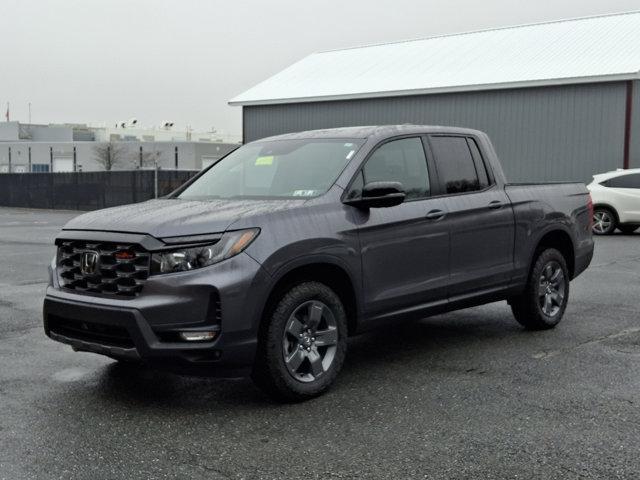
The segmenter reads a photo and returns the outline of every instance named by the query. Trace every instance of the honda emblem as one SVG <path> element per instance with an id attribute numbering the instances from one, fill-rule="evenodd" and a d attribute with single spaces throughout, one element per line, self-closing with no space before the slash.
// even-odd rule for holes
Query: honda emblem
<path id="1" fill-rule="evenodd" d="M 97 252 L 93 251 L 86 251 L 81 254 L 80 268 L 83 275 L 92 275 L 96 273 L 98 269 L 98 260 L 99 256 Z"/>

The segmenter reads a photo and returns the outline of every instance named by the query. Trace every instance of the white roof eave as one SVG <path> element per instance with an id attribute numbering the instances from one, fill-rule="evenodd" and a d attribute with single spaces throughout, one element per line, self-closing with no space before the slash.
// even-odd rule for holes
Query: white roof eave
<path id="1" fill-rule="evenodd" d="M 260 105 L 430 94 L 614 81 L 637 79 L 640 68 L 640 12 L 636 11 L 455 34 L 313 53 L 231 99 L 230 105 Z"/>
<path id="2" fill-rule="evenodd" d="M 578 77 L 551 79 L 471 85 L 452 86 L 448 87 L 391 91 L 369 92 L 336 95 L 265 99 L 255 100 L 236 100 L 239 96 L 227 102 L 231 106 L 248 106 L 319 102 L 376 98 L 420 95 L 497 90 L 578 84 L 613 82 L 632 80 L 640 80 L 640 72 L 631 72 L 620 74 L 595 76 L 591 77 Z"/>

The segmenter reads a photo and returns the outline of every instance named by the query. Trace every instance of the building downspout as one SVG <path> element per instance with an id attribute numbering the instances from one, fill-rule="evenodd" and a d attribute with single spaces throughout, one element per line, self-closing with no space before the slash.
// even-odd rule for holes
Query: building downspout
<path id="1" fill-rule="evenodd" d="M 633 87 L 633 81 L 629 80 L 626 83 L 626 95 L 625 118 L 624 146 L 623 163 L 623 169 L 630 169 L 630 147 L 631 137 L 632 117 Z"/>

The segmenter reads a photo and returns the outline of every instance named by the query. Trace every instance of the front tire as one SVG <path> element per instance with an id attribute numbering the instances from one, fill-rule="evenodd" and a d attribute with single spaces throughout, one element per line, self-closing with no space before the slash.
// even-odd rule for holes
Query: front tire
<path id="1" fill-rule="evenodd" d="M 592 232 L 596 235 L 608 235 L 613 233 L 616 228 L 617 224 L 616 216 L 611 209 L 603 207 L 595 207 L 593 215 L 593 219 Z"/>
<path id="2" fill-rule="evenodd" d="M 539 252 L 529 276 L 525 291 L 520 295 L 509 300 L 514 317 L 521 325 L 530 330 L 540 330 L 553 328 L 561 321 L 567 305 L 569 296 L 569 273 L 564 256 L 556 249 L 550 248 Z"/>
<path id="3" fill-rule="evenodd" d="M 320 395 L 332 385 L 341 369 L 346 355 L 347 345 L 347 318 L 343 304 L 335 292 L 322 283 L 310 281 L 296 285 L 282 295 L 262 329 L 258 341 L 258 349 L 252 376 L 255 383 L 268 394 L 278 400 L 287 401 L 302 401 Z"/>

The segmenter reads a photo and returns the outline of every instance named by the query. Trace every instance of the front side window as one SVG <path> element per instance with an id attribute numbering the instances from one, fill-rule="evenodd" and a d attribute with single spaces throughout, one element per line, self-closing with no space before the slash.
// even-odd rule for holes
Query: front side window
<path id="1" fill-rule="evenodd" d="M 307 198 L 322 195 L 329 189 L 365 141 L 358 139 L 298 139 L 296 140 L 280 140 L 250 143 L 234 151 L 212 167 L 176 197 L 183 199 L 254 198 Z"/>
<path id="2" fill-rule="evenodd" d="M 462 137 L 446 136 L 434 136 L 430 138 L 430 142 L 435 158 L 439 178 L 446 194 L 454 194 L 480 190 L 485 187 L 487 182 L 485 173 L 481 183 L 471 151 L 466 138 Z"/>
<path id="3" fill-rule="evenodd" d="M 392 181 L 401 183 L 407 199 L 411 199 L 428 197 L 430 193 L 429 178 L 426 159 L 422 142 L 420 138 L 406 138 L 388 142 L 379 147 L 368 159 L 362 171 L 364 184 L 379 181 Z"/>

